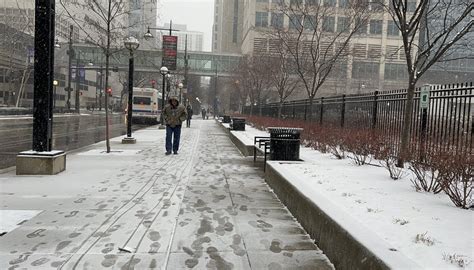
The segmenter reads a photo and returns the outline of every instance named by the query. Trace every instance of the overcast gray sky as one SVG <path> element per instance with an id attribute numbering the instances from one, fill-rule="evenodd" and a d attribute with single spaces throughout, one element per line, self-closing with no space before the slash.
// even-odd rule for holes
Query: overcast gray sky
<path id="1" fill-rule="evenodd" d="M 172 21 L 177 24 L 187 24 L 188 30 L 204 32 L 204 51 L 211 51 L 212 26 L 213 22 L 213 16 L 214 0 L 160 0 L 158 6 L 158 25 L 162 25 L 166 22 Z"/>

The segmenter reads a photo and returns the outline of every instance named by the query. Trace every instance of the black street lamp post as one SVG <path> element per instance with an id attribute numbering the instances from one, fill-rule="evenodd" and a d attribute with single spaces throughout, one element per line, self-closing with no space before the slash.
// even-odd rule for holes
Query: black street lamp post
<path id="1" fill-rule="evenodd" d="M 67 101 L 66 103 L 68 111 L 71 109 L 71 101 L 70 103 L 72 87 L 71 89 L 72 75 L 72 60 L 74 57 L 74 52 L 72 39 L 74 27 L 75 26 L 71 25 L 70 26 L 69 43 L 69 47 L 67 52 L 68 56 L 68 82 L 66 90 L 67 92 Z"/>
<path id="2" fill-rule="evenodd" d="M 122 143 L 136 143 L 136 139 L 132 138 L 132 121 L 133 99 L 133 84 L 134 62 L 134 57 L 133 53 L 139 46 L 139 42 L 135 37 L 130 37 L 125 39 L 124 43 L 126 48 L 130 51 L 129 63 L 129 67 L 128 90 L 128 98 L 127 121 L 127 137 L 122 140 Z"/>
<path id="3" fill-rule="evenodd" d="M 53 96 L 54 65 L 55 29 L 55 0 L 35 0 L 35 27 L 34 50 L 35 54 L 34 65 L 34 85 L 33 108 L 32 151 L 25 151 L 18 154 L 16 160 L 16 175 L 23 175 L 27 174 L 32 175 L 56 174 L 65 170 L 66 158 L 66 154 L 62 151 L 52 151 L 53 110 L 54 97 Z"/>
<path id="4" fill-rule="evenodd" d="M 162 76 L 162 101 L 161 108 L 160 121 L 160 125 L 159 129 L 163 129 L 165 128 L 164 123 L 163 113 L 165 101 L 165 84 L 166 76 L 168 73 L 169 72 L 167 67 L 163 66 L 162 68 L 161 66 L 160 72 Z"/>

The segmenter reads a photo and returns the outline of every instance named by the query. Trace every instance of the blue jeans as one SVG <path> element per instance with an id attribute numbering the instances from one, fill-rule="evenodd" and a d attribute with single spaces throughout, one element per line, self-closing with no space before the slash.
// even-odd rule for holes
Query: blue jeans
<path id="1" fill-rule="evenodd" d="M 181 125 L 180 125 L 173 127 L 172 127 L 168 125 L 166 127 L 166 152 L 171 153 L 171 150 L 176 153 L 178 151 L 179 147 L 180 136 L 181 130 Z M 173 136 L 173 141 L 172 139 Z"/>

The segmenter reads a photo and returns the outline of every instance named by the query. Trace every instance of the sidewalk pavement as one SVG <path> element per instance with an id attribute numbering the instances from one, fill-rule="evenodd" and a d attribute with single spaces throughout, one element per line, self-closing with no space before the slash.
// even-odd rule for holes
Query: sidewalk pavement
<path id="1" fill-rule="evenodd" d="M 193 120 L 191 128 L 183 128 L 179 155 L 164 156 L 164 131 L 153 127 L 135 132 L 133 136 L 137 139 L 137 145 L 120 145 L 121 137 L 112 140 L 112 153 L 106 155 L 103 142 L 85 148 L 68 155 L 66 171 L 56 176 L 16 176 L 11 172 L 0 175 L 0 210 L 38 210 L 42 212 L 0 238 L 0 269 L 245 269 L 333 269 L 332 265 L 264 182 L 261 168 L 252 167 L 252 159 L 242 157 L 228 137 L 213 120 Z"/>

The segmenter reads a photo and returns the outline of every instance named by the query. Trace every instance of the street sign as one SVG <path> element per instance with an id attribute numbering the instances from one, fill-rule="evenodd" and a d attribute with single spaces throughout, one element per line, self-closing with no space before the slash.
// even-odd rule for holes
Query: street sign
<path id="1" fill-rule="evenodd" d="M 163 36 L 162 49 L 163 53 L 162 60 L 162 66 L 164 66 L 168 68 L 168 70 L 176 70 L 177 64 L 177 40 L 178 40 L 177 36 L 171 36 L 165 35 Z"/>
<path id="2" fill-rule="evenodd" d="M 421 87 L 420 96 L 420 108 L 423 109 L 427 109 L 429 106 L 430 90 L 431 86 L 429 85 L 425 85 Z"/>

